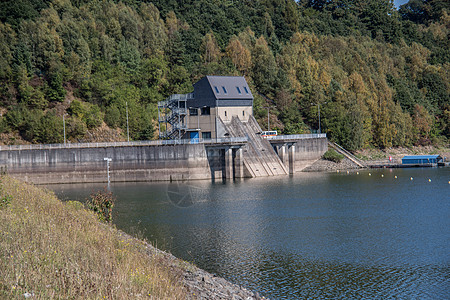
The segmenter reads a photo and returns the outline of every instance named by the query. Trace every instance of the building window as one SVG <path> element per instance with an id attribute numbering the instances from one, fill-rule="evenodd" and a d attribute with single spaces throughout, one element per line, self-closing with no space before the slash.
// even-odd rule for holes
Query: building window
<path id="1" fill-rule="evenodd" d="M 201 110 L 201 114 L 204 115 L 210 115 L 210 107 L 202 107 Z"/>
<path id="2" fill-rule="evenodd" d="M 205 139 L 211 139 L 211 132 L 202 132 L 202 138 Z"/>
<path id="3" fill-rule="evenodd" d="M 244 88 L 246 94 L 249 94 L 249 92 L 247 88 L 247 87 L 244 86 L 243 88 Z"/>
<path id="4" fill-rule="evenodd" d="M 223 91 L 226 95 L 227 93 L 227 91 L 225 87 L 223 85 L 222 87 Z"/>
<path id="5" fill-rule="evenodd" d="M 219 94 L 219 90 L 217 86 L 214 86 L 214 88 L 217 94 Z"/>
<path id="6" fill-rule="evenodd" d="M 239 94 L 242 94 L 240 88 L 237 86 L 236 88 Z"/>
<path id="7" fill-rule="evenodd" d="M 192 116 L 194 116 L 198 115 L 198 109 L 196 108 L 190 108 L 189 110 L 189 114 Z"/>
<path id="8" fill-rule="evenodd" d="M 227 115 L 227 111 L 224 111 L 225 115 L 226 118 Z"/>
<path id="9" fill-rule="evenodd" d="M 245 116 L 245 111 L 244 112 L 243 110 L 242 115 Z"/>

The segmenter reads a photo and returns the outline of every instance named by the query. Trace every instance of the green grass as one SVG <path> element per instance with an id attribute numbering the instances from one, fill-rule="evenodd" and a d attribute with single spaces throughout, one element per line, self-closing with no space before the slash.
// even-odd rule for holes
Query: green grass
<path id="1" fill-rule="evenodd" d="M 52 192 L 19 181 L 3 175 L 0 179 L 0 199 L 6 199 L 0 207 L 0 299 L 24 299 L 24 293 L 34 294 L 34 299 L 131 299 L 142 298 L 165 299 L 186 299 L 185 290 L 181 283 L 181 273 L 170 268 L 164 255 L 158 254 L 148 255 L 144 242 L 126 237 L 113 227 L 98 221 L 95 215 L 78 202 L 70 202 L 64 203 L 57 199 Z"/>
<path id="2" fill-rule="evenodd" d="M 326 151 L 323 156 L 323 159 L 331 161 L 338 163 L 340 163 L 345 156 L 337 152 L 333 149 L 330 149 Z"/>

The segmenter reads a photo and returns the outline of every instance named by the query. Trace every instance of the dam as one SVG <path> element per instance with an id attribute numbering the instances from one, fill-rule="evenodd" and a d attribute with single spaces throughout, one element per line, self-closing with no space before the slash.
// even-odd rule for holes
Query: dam
<path id="1" fill-rule="evenodd" d="M 262 138 L 261 128 L 253 115 L 253 95 L 244 77 L 236 76 L 206 76 L 194 84 L 194 93 L 172 95 L 165 100 L 158 102 L 159 141 L 120 142 L 110 143 L 82 143 L 72 144 L 0 146 L 0 169 L 11 175 L 36 184 L 149 181 L 195 180 L 199 179 L 222 180 L 288 175 L 300 171 L 320 158 L 328 150 L 328 142 L 325 134 L 288 135 Z"/>
<path id="2" fill-rule="evenodd" d="M 75 183 L 108 182 L 108 178 L 112 182 L 191 180 L 203 179 L 216 180 L 225 180 L 293 174 L 310 165 L 321 157 L 328 148 L 326 134 L 287 136 L 278 136 L 276 140 L 265 140 L 253 133 L 253 136 L 235 137 L 199 140 L 194 142 L 190 140 L 167 140 L 132 142 L 31 145 L 0 146 L 0 167 L 2 171 L 22 180 L 36 184 Z"/>

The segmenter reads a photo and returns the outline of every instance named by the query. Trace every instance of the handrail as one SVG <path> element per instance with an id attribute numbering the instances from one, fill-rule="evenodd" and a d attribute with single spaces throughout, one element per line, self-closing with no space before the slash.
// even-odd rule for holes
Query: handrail
<path id="1" fill-rule="evenodd" d="M 322 134 L 304 134 L 286 135 L 268 136 L 265 138 L 268 140 L 277 140 L 296 139 L 303 139 L 322 138 L 326 138 L 326 134 L 324 133 Z"/>
<path id="2" fill-rule="evenodd" d="M 90 143 L 77 143 L 55 144 L 44 144 L 22 145 L 0 145 L 0 151 L 11 151 L 34 150 L 40 150 L 63 149 L 70 148 L 68 149 L 79 148 L 99 148 L 114 147 L 137 146 L 146 146 L 169 145 L 173 145 L 196 144 L 198 143 L 203 144 L 209 144 L 240 143 L 246 143 L 249 139 L 246 137 L 225 137 L 227 138 L 205 139 L 201 138 L 194 142 L 189 139 L 169 140 L 136 141 L 124 142 L 112 142 Z"/>
<path id="3" fill-rule="evenodd" d="M 349 159 L 362 168 L 365 168 L 368 167 L 355 156 L 341 146 L 336 143 L 329 142 L 329 144 L 339 152 L 344 155 Z"/>

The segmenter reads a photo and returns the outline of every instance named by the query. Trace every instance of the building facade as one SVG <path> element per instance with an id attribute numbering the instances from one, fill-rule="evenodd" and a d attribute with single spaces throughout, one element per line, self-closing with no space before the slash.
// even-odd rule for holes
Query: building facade
<path id="1" fill-rule="evenodd" d="M 189 94 L 179 95 L 173 95 L 166 100 L 158 103 L 160 130 L 160 138 L 173 139 L 208 139 L 225 137 L 226 133 L 223 123 L 230 123 L 234 115 L 242 121 L 247 122 L 253 113 L 253 96 L 247 83 L 244 77 L 234 76 L 205 76 L 194 84 L 194 92 Z"/>

